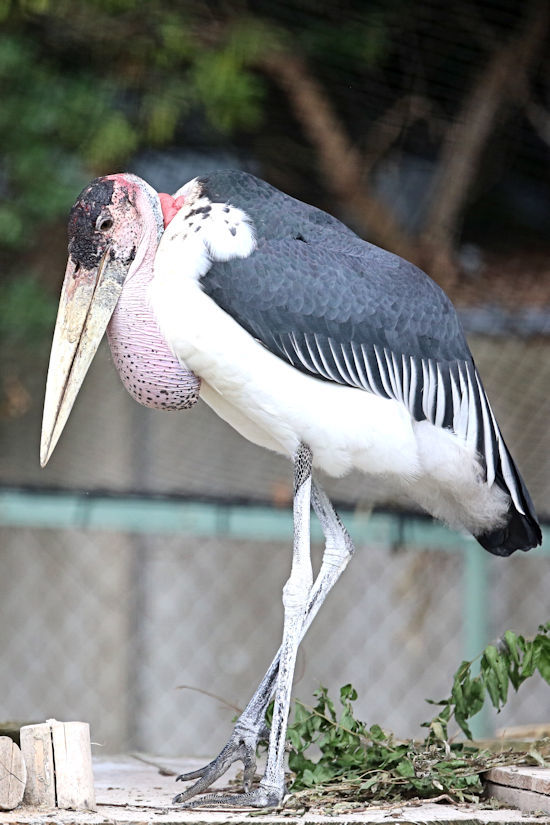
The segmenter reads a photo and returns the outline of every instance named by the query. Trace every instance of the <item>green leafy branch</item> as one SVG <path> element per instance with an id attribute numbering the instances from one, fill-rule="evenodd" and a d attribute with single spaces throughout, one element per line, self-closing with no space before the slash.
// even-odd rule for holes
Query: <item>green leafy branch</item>
<path id="1" fill-rule="evenodd" d="M 483 789 L 481 774 L 494 766 L 510 764 L 546 764 L 545 759 L 550 756 L 550 740 L 542 740 L 523 752 L 501 749 L 495 752 L 462 742 L 449 742 L 448 727 L 453 719 L 470 740 L 472 736 L 467 721 L 480 711 L 487 697 L 498 711 L 507 701 L 510 684 L 515 690 L 536 671 L 550 684 L 550 623 L 541 626 L 532 641 L 508 631 L 496 645 L 490 645 L 481 653 L 478 676 L 471 675 L 475 661 L 462 663 L 455 674 L 450 698 L 435 703 L 443 708 L 434 719 L 423 724 L 429 731 L 424 741 L 400 741 L 377 725 L 368 726 L 354 717 L 353 703 L 357 698 L 357 691 L 349 684 L 340 689 L 339 711 L 323 686 L 315 693 L 316 703 L 313 707 L 296 700 L 293 720 L 288 729 L 289 766 L 293 779 L 288 807 L 321 807 L 333 811 L 357 808 L 369 803 L 392 803 L 414 798 L 444 798 L 450 801 L 477 802 Z M 316 759 L 310 754 L 314 745 L 320 754 Z"/>
<path id="2" fill-rule="evenodd" d="M 440 705 L 442 709 L 436 717 L 422 726 L 430 729 L 429 740 L 436 739 L 445 742 L 448 738 L 448 725 L 453 718 L 469 740 L 473 738 L 467 721 L 481 711 L 487 696 L 497 711 L 501 710 L 507 701 L 510 684 L 516 692 L 523 682 L 538 671 L 544 680 L 550 684 L 550 622 L 539 626 L 537 634 L 531 641 L 508 630 L 497 643 L 488 645 L 480 656 L 479 675 L 472 676 L 472 667 L 477 660 L 462 662 L 454 676 L 452 691 L 449 698 L 436 702 L 428 700 L 430 704 Z"/>
<path id="3" fill-rule="evenodd" d="M 472 747 L 397 740 L 378 725 L 367 726 L 354 717 L 352 705 L 358 695 L 350 684 L 340 689 L 341 711 L 339 717 L 335 706 L 324 687 L 315 692 L 317 703 L 312 707 L 296 700 L 294 720 L 288 730 L 289 752 L 289 768 L 294 778 L 292 785 L 292 806 L 331 806 L 344 802 L 350 806 L 374 802 L 396 802 L 408 799 L 446 796 L 458 801 L 477 801 L 482 790 L 480 772 L 504 762 L 504 756 L 479 751 Z M 315 744 L 321 753 L 316 761 L 305 753 Z"/>

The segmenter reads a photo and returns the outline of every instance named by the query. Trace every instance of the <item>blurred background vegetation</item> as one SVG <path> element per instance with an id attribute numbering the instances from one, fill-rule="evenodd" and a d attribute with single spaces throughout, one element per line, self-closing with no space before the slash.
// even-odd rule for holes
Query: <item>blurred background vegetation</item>
<path id="1" fill-rule="evenodd" d="M 548 48 L 548 3 L 513 0 L 460 0 L 449 5 L 438 0 L 347 0 L 337 3 L 309 0 L 214 2 L 159 0 L 0 0 L 0 266 L 0 331 L 3 355 L 12 365 L 24 351 L 43 345 L 51 328 L 63 265 L 66 215 L 76 195 L 91 177 L 131 167 L 145 152 L 228 152 L 284 190 L 339 215 L 365 237 L 418 262 L 462 304 L 542 307 L 548 300 L 548 263 L 550 124 L 550 60 Z M 185 181 L 173 179 L 172 191 Z"/>

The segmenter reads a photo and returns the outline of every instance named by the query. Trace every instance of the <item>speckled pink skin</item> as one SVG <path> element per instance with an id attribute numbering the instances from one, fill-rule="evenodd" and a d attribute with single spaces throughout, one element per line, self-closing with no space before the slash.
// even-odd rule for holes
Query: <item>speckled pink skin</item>
<path id="1" fill-rule="evenodd" d="M 178 410 L 191 408 L 199 398 L 200 379 L 178 361 L 162 336 L 148 301 L 148 288 L 153 276 L 153 265 L 159 238 L 159 232 L 154 215 L 149 204 L 142 204 L 140 212 L 144 219 L 145 230 L 149 235 L 144 256 L 140 264 L 125 280 L 123 289 L 107 329 L 107 335 L 114 362 L 124 385 L 134 399 L 145 406 L 162 410 Z M 136 197 L 144 197 L 140 192 Z"/>

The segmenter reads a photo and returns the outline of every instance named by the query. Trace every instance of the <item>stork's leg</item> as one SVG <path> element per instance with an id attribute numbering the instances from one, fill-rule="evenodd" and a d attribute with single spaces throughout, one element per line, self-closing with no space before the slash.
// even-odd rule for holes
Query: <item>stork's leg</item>
<path id="1" fill-rule="evenodd" d="M 275 689 L 282 647 L 280 648 L 252 698 L 241 715 L 227 744 L 213 761 L 201 769 L 178 777 L 182 781 L 197 780 L 194 785 L 175 798 L 174 802 L 183 802 L 204 791 L 226 771 L 233 762 L 242 760 L 244 768 L 244 791 L 248 791 L 256 769 L 256 748 L 259 740 L 265 737 L 265 712 Z M 328 593 L 345 568 L 354 551 L 350 537 L 321 487 L 313 479 L 311 500 L 325 535 L 325 549 L 319 573 L 309 595 L 305 614 L 300 631 L 301 641 Z M 210 795 L 192 804 L 218 804 L 219 796 Z M 244 797 L 238 796 L 239 804 L 247 804 Z"/>
<path id="2" fill-rule="evenodd" d="M 284 795 L 284 761 L 286 734 L 293 679 L 302 626 L 305 620 L 308 598 L 313 582 L 313 576 L 310 552 L 310 529 L 312 453 L 308 446 L 301 444 L 297 452 L 294 465 L 294 501 L 293 505 L 294 525 L 293 557 L 290 577 L 283 589 L 284 624 L 277 682 L 265 773 L 257 790 L 250 792 L 253 801 L 262 806 L 280 804 Z"/>

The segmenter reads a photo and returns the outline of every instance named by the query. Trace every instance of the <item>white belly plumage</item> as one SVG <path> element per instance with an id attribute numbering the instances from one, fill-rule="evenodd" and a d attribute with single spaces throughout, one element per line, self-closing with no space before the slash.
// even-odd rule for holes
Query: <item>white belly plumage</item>
<path id="1" fill-rule="evenodd" d="M 201 397 L 225 420 L 244 436 L 257 444 L 292 456 L 300 442 L 306 442 L 313 451 L 314 465 L 337 477 L 355 468 L 374 476 L 384 476 L 396 493 L 405 493 L 438 518 L 476 533 L 495 525 L 507 510 L 508 497 L 494 485 L 490 488 L 483 482 L 476 456 L 464 441 L 449 430 L 438 428 L 427 422 L 415 422 L 402 404 L 364 391 L 317 379 L 299 371 L 267 350 L 201 290 L 197 280 L 157 261 L 155 277 L 151 285 L 151 303 L 163 335 L 181 361 L 202 379 Z"/>

